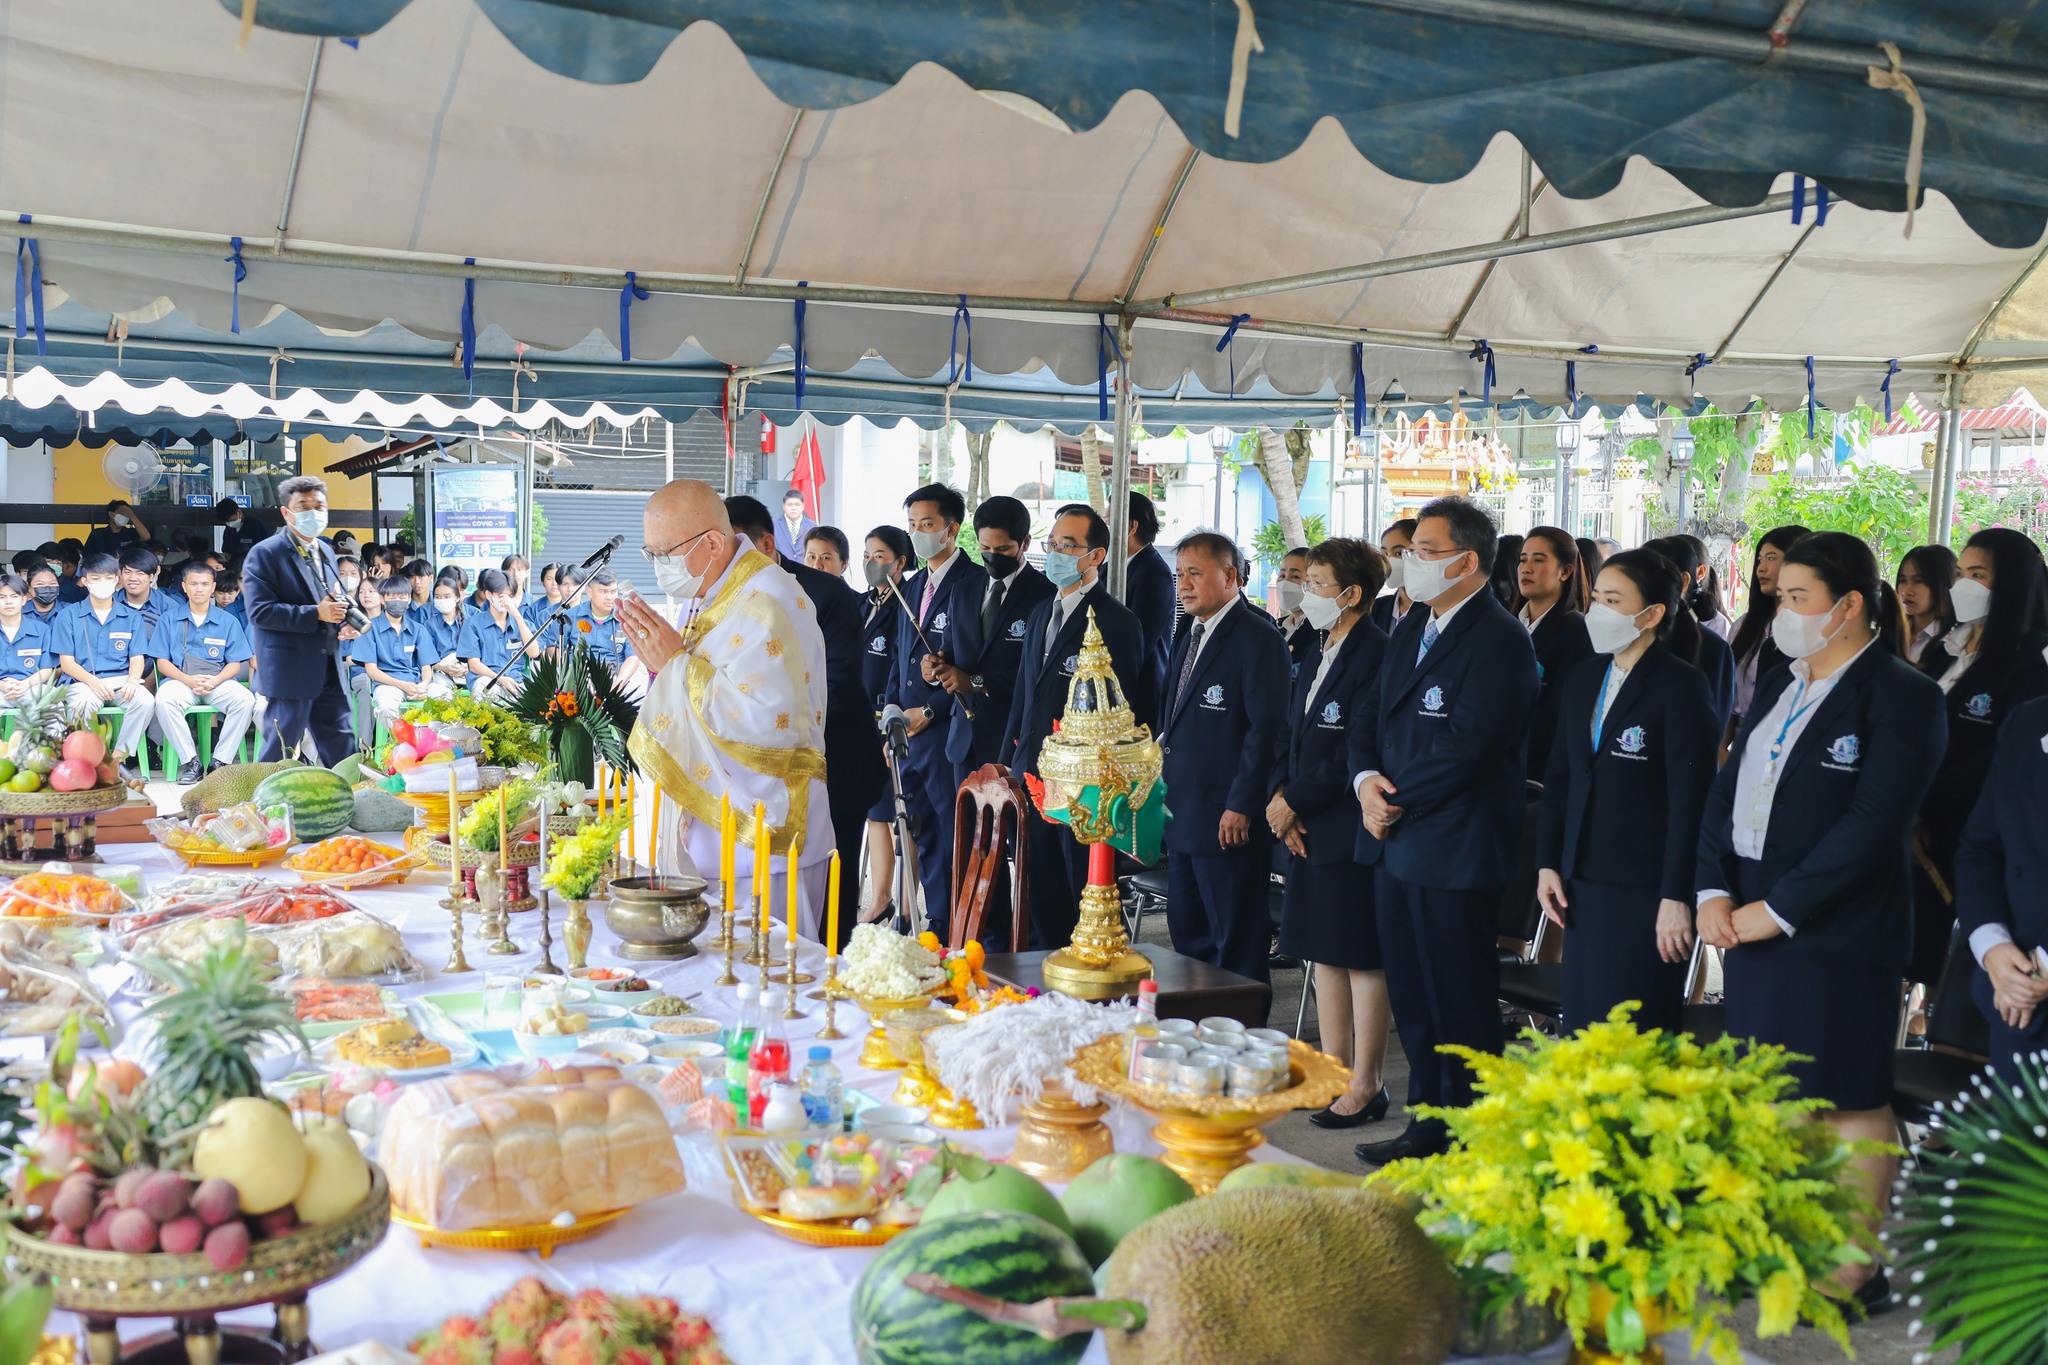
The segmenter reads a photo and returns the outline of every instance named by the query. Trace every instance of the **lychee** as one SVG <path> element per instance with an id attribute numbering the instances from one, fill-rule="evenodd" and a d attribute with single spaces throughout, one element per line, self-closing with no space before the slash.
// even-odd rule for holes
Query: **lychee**
<path id="1" fill-rule="evenodd" d="M 186 1213 L 164 1224 L 159 1232 L 160 1249 L 169 1254 L 188 1254 L 199 1250 L 207 1233 L 206 1224 L 195 1214 Z"/>
<path id="2" fill-rule="evenodd" d="M 165 1224 L 185 1213 L 190 1204 L 191 1186 L 185 1177 L 173 1172 L 160 1171 L 153 1174 L 140 1184 L 134 1192 L 132 1204 L 159 1224 Z"/>
<path id="3" fill-rule="evenodd" d="M 224 1178 L 215 1177 L 201 1182 L 190 1198 L 192 1210 L 210 1227 L 222 1225 L 236 1218 L 239 1211 L 239 1194 L 235 1187 Z"/>
<path id="4" fill-rule="evenodd" d="M 246 1225 L 238 1220 L 214 1227 L 205 1237 L 203 1248 L 209 1261 L 217 1271 L 226 1272 L 236 1269 L 247 1260 L 251 1240 Z"/>
<path id="5" fill-rule="evenodd" d="M 157 1226 L 144 1211 L 136 1208 L 127 1208 L 117 1212 L 110 1221 L 109 1236 L 111 1249 L 126 1254 L 145 1254 L 155 1250 L 158 1238 Z"/>

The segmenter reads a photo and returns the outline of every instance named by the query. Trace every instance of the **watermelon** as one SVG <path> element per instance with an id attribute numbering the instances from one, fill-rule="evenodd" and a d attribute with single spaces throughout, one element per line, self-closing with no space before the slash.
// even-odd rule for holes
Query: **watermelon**
<path id="1" fill-rule="evenodd" d="M 1022 1328 L 992 1323 L 969 1310 L 909 1288 L 904 1278 L 919 1271 L 1006 1302 L 1028 1303 L 1051 1297 L 1083 1296 L 1094 1292 L 1089 1264 L 1071 1238 L 1042 1218 L 1017 1212 L 985 1211 L 927 1220 L 889 1242 L 864 1273 L 854 1294 L 853 1321 L 857 1359 L 866 1365 L 1073 1365 L 1092 1339 L 1085 1333 L 1050 1342 Z"/>
<path id="2" fill-rule="evenodd" d="M 316 842 L 338 834 L 349 826 L 354 810 L 353 792 L 347 780 L 330 770 L 314 767 L 295 767 L 271 774 L 258 785 L 250 799 L 260 809 L 282 804 L 291 810 L 295 841 Z"/>

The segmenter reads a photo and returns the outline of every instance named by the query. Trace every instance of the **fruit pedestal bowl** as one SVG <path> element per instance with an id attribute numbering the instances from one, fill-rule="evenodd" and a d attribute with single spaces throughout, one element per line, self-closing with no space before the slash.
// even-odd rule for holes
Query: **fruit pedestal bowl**
<path id="1" fill-rule="evenodd" d="M 1283 1113 L 1296 1109 L 1324 1107 L 1344 1092 L 1350 1082 L 1350 1071 L 1335 1057 L 1319 1052 L 1298 1040 L 1289 1041 L 1289 1086 L 1263 1095 L 1198 1095 L 1174 1092 L 1162 1086 L 1133 1079 L 1125 1072 L 1126 1035 L 1112 1034 L 1077 1051 L 1071 1069 L 1076 1079 L 1134 1104 L 1157 1121 L 1152 1135 L 1166 1151 L 1162 1160 L 1203 1195 L 1212 1193 L 1225 1174 L 1250 1162 L 1250 1153 L 1265 1140 L 1259 1130 Z"/>
<path id="2" fill-rule="evenodd" d="M 36 862 L 50 857 L 70 861 L 87 861 L 96 859 L 97 815 L 122 807 L 131 798 L 127 786 L 117 783 L 76 791 L 54 791 L 18 792 L 0 789 L 0 862 Z M 51 821 L 52 837 L 47 846 L 38 846 L 36 824 L 41 818 Z"/>

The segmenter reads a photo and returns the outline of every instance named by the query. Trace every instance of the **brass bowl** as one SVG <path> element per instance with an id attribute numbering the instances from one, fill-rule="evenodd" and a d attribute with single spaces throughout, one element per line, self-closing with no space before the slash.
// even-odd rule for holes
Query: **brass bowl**
<path id="1" fill-rule="evenodd" d="M 246 1262 L 234 1271 L 218 1272 L 203 1253 L 134 1255 L 51 1244 L 10 1223 L 4 1230 L 7 1268 L 15 1274 L 42 1272 L 50 1277 L 57 1307 L 98 1317 L 195 1315 L 266 1303 L 299 1294 L 339 1275 L 369 1254 L 383 1240 L 391 1219 L 390 1190 L 385 1174 L 372 1162 L 370 1192 L 355 1211 L 334 1222 L 301 1228 L 283 1237 L 253 1242 Z"/>
<path id="2" fill-rule="evenodd" d="M 619 955 L 632 960 L 683 959 L 698 952 L 692 941 L 707 926 L 711 911 L 703 896 L 705 883 L 700 877 L 644 876 L 613 879 L 604 911 L 607 924 L 620 940 Z"/>
<path id="3" fill-rule="evenodd" d="M 1071 1068 L 1076 1080 L 1130 1101 L 1158 1121 L 1152 1134 L 1165 1150 L 1164 1163 L 1188 1180 L 1200 1194 L 1209 1194 L 1229 1171 L 1249 1163 L 1249 1153 L 1264 1141 L 1259 1129 L 1286 1111 L 1327 1106 L 1350 1085 L 1350 1071 L 1337 1059 L 1295 1039 L 1289 1042 L 1290 1084 L 1286 1089 L 1257 1096 L 1198 1096 L 1175 1093 L 1164 1087 L 1130 1078 L 1125 1069 L 1126 1035 L 1114 1034 L 1078 1050 Z"/>

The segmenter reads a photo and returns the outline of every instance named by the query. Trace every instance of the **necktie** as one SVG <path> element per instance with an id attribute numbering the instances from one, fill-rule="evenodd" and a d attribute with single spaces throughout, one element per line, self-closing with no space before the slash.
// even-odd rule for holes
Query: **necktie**
<path id="1" fill-rule="evenodd" d="M 928 616 L 936 594 L 937 578 L 928 571 L 926 575 L 927 579 L 918 614 L 918 621 L 920 625 L 924 624 Z"/>
<path id="2" fill-rule="evenodd" d="M 982 639 L 985 645 L 992 639 L 1005 590 L 1005 583 L 1000 580 L 992 580 L 990 591 L 983 606 L 981 623 Z"/>
<path id="3" fill-rule="evenodd" d="M 1174 710 L 1177 712 L 1184 699 L 1184 695 L 1191 678 L 1202 642 L 1205 623 L 1197 621 L 1193 627 L 1183 665 L 1176 686 Z"/>
<path id="4" fill-rule="evenodd" d="M 1436 642 L 1440 634 L 1436 618 L 1432 615 L 1426 623 L 1416 661 L 1419 664 Z"/>
<path id="5" fill-rule="evenodd" d="M 1054 610 L 1048 623 L 1046 634 L 1044 659 L 1049 659 L 1063 626 L 1066 613 L 1066 603 L 1063 599 L 1056 602 Z"/>

